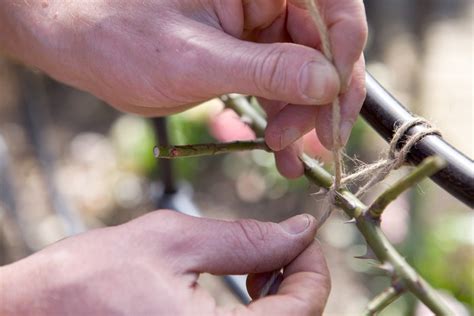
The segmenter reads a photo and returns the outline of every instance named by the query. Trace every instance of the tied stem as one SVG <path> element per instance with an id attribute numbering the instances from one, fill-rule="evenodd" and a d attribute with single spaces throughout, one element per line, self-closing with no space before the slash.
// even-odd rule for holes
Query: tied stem
<path id="1" fill-rule="evenodd" d="M 346 213 L 351 218 L 355 218 L 357 227 L 379 261 L 383 263 L 386 262 L 390 263 L 394 270 L 394 274 L 398 277 L 402 286 L 413 294 L 428 307 L 431 311 L 437 315 L 453 315 L 450 310 L 432 287 L 410 266 L 389 241 L 383 233 L 379 226 L 379 221 L 377 221 L 363 212 L 368 208 L 359 199 L 346 189 L 343 188 L 336 191 L 334 203 Z M 326 171 L 317 161 L 304 154 L 300 158 L 305 168 L 305 174 L 309 181 L 328 190 L 333 184 L 333 176 Z M 254 127 L 256 134 L 263 134 L 265 123 L 260 126 L 250 124 Z M 245 111 L 241 107 L 237 114 L 246 115 Z M 266 122 L 264 118 L 260 115 L 258 120 Z M 245 98 L 241 98 L 242 103 L 244 100 L 248 103 Z M 225 101 L 227 106 L 230 101 Z"/>
<path id="2" fill-rule="evenodd" d="M 224 143 L 199 144 L 176 146 L 156 146 L 153 151 L 156 158 L 167 159 L 190 157 L 196 157 L 208 155 L 214 155 L 240 151 L 259 150 L 264 150 L 268 152 L 272 152 L 263 139 L 258 139 L 251 141 L 240 141 Z"/>

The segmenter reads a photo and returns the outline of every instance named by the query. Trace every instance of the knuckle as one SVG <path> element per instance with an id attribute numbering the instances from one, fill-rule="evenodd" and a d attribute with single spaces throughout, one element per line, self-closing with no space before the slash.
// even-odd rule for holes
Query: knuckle
<path id="1" fill-rule="evenodd" d="M 159 210 L 147 214 L 140 217 L 129 223 L 132 225 L 132 230 L 134 230 L 141 239 L 145 239 L 166 238 L 167 235 L 170 234 L 177 229 L 180 222 L 179 218 L 179 214 L 175 211 L 169 210 Z"/>
<path id="2" fill-rule="evenodd" d="M 153 247 L 153 249 L 158 249 L 160 253 L 169 255 L 173 257 L 179 256 L 183 254 L 190 254 L 196 246 L 202 243 L 199 236 L 189 231 L 189 223 L 186 216 L 172 210 L 159 210 L 145 215 L 134 221 L 135 225 L 132 229 L 137 241 L 142 247 L 146 248 Z"/>
<path id="3" fill-rule="evenodd" d="M 234 233 L 235 238 L 239 240 L 239 243 L 242 249 L 259 252 L 265 244 L 268 239 L 269 231 L 269 227 L 266 223 L 262 223 L 252 219 L 242 219 L 235 222 L 237 224 Z"/>
<path id="4" fill-rule="evenodd" d="M 367 20 L 364 7 L 364 4 L 362 0 L 358 0 L 360 1 L 347 2 L 347 7 L 340 14 L 340 19 L 348 22 L 346 30 L 351 30 L 353 37 L 355 43 L 361 43 L 365 44 L 368 36 L 368 29 Z"/>
<path id="5" fill-rule="evenodd" d="M 237 260 L 244 260 L 248 263 L 250 258 L 258 258 L 264 249 L 265 244 L 269 238 L 269 227 L 268 223 L 263 223 L 250 219 L 244 219 L 242 220 L 237 220 L 231 233 L 232 242 L 231 243 L 235 245 L 235 254 Z M 258 260 L 250 260 L 251 262 L 255 262 L 255 266 L 250 270 L 255 271 L 259 270 L 258 264 L 259 266 Z"/>
<path id="6" fill-rule="evenodd" d="M 253 77 L 256 87 L 265 95 L 271 95 L 283 90 L 284 92 L 287 87 L 287 70 L 285 66 L 287 62 L 286 57 L 287 53 L 283 48 L 270 45 L 269 49 L 262 53 L 264 56 L 258 56 L 254 61 L 260 63 L 255 67 L 253 67 L 254 71 Z"/>
<path id="7" fill-rule="evenodd" d="M 244 219 L 240 220 L 237 220 L 236 223 L 237 230 L 236 234 L 242 238 L 244 246 L 247 245 L 256 250 L 261 249 L 268 237 L 269 230 L 267 225 L 264 225 L 267 223 L 262 223 L 255 220 L 249 219 Z"/>
<path id="8" fill-rule="evenodd" d="M 355 40 L 356 42 L 361 44 L 362 48 L 364 47 L 367 41 L 368 37 L 368 27 L 366 23 L 363 23 L 358 26 L 360 27 L 355 28 L 354 37 L 355 35 Z"/>
<path id="9" fill-rule="evenodd" d="M 354 83 L 353 91 L 354 99 L 358 101 L 358 102 L 362 102 L 365 99 L 366 95 L 367 92 L 365 83 L 365 79 L 362 74 L 362 78 L 354 78 Z"/>

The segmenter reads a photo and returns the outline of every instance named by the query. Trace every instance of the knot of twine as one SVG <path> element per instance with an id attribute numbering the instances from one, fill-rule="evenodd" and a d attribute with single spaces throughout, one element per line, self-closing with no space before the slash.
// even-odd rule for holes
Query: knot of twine
<path id="1" fill-rule="evenodd" d="M 359 170 L 347 176 L 342 179 L 342 184 L 353 181 L 366 178 L 371 175 L 373 176 L 357 191 L 356 196 L 359 196 L 363 194 L 376 184 L 384 180 L 391 171 L 400 168 L 405 163 L 406 158 L 412 147 L 416 145 L 423 137 L 430 135 L 441 135 L 440 131 L 435 128 L 426 120 L 420 117 L 413 117 L 412 119 L 396 127 L 394 135 L 391 140 L 389 145 L 389 149 L 385 152 L 380 160 L 374 163 L 360 167 Z M 326 194 L 322 206 L 325 211 L 319 219 L 318 224 L 318 229 L 322 226 L 329 217 L 333 206 L 334 200 L 338 192 L 333 189 L 334 185 L 330 190 L 325 190 L 314 194 Z M 281 271 L 274 271 L 271 276 L 262 289 L 260 293 L 260 298 L 268 295 L 272 286 L 275 282 Z M 402 139 L 411 128 L 420 125 L 426 127 L 406 138 L 402 146 L 398 149 Z"/>
<path id="2" fill-rule="evenodd" d="M 360 197 L 376 184 L 384 180 L 391 171 L 399 168 L 404 164 L 407 155 L 415 144 L 424 137 L 428 135 L 441 135 L 440 131 L 432 127 L 428 121 L 420 117 L 416 117 L 401 125 L 397 128 L 391 141 L 388 149 L 380 160 L 370 165 L 364 165 L 355 172 L 345 177 L 342 181 L 345 184 L 354 181 L 369 178 L 358 190 L 355 195 Z M 397 148 L 402 138 L 404 137 L 408 130 L 417 125 L 422 125 L 426 128 L 419 131 L 408 137 L 399 150 Z"/>
<path id="3" fill-rule="evenodd" d="M 396 128 L 394 135 L 389 145 L 389 149 L 383 154 L 381 159 L 371 164 L 365 164 L 360 167 L 353 173 L 344 177 L 342 180 L 343 185 L 351 182 L 365 180 L 365 182 L 358 190 L 355 194 L 358 198 L 366 193 L 374 186 L 385 179 L 391 171 L 399 168 L 404 165 L 407 156 L 411 149 L 423 138 L 428 135 L 441 135 L 440 131 L 435 128 L 426 120 L 420 117 L 415 117 Z M 329 208 L 338 191 L 328 190 L 324 192 L 325 196 L 323 204 L 323 210 Z M 407 132 L 413 127 L 422 125 L 426 128 L 418 131 L 406 139 L 401 146 L 401 141 L 405 137 Z M 319 227 L 327 220 L 330 215 L 330 211 L 325 211 L 321 216 L 318 223 Z M 396 149 L 400 146 L 400 149 Z"/>

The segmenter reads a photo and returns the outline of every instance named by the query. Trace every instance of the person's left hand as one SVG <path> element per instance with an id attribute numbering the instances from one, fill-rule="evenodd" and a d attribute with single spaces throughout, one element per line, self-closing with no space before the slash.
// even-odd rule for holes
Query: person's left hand
<path id="1" fill-rule="evenodd" d="M 60 241 L 25 259 L 0 269 L 0 315 L 223 315 L 313 315 L 322 313 L 330 290 L 329 272 L 318 244 L 314 240 L 316 220 L 308 215 L 298 215 L 278 224 L 251 220 L 242 220 L 231 222 L 191 217 L 173 211 L 161 210 L 141 217 L 126 224 L 92 231 Z M 248 292 L 256 300 L 248 306 L 240 306 L 231 310 L 219 307 L 209 293 L 197 284 L 199 274 L 205 272 L 219 275 L 228 274 L 250 274 L 247 283 Z M 271 272 L 282 268 L 283 272 L 273 287 L 273 295 L 257 299 L 264 284 L 270 277 Z"/>

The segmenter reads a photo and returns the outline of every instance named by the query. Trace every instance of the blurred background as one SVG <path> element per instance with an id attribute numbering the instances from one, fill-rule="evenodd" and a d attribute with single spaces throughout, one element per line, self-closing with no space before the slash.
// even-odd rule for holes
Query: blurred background
<path id="1" fill-rule="evenodd" d="M 92 96 L 61 84 L 0 57 L 0 264 L 4 265 L 20 259 L 63 237 L 89 229 L 120 224 L 163 205 L 163 197 L 175 190 L 186 197 L 205 216 L 224 219 L 251 218 L 278 222 L 298 213 L 305 212 L 318 216 L 321 199 L 304 179 L 289 181 L 277 174 L 272 155 L 264 152 L 250 152 L 219 156 L 175 160 L 172 164 L 155 161 L 151 149 L 166 133 L 171 144 L 214 142 L 218 139 L 249 138 L 251 134 L 244 131 L 225 132 L 222 122 L 232 123 L 237 118 L 230 112 L 222 112 L 223 104 L 217 98 L 181 114 L 169 117 L 165 125 L 157 120 L 150 120 L 118 112 Z M 389 91 L 414 112 L 428 119 L 441 130 L 446 140 L 472 159 L 473 155 L 473 2 L 468 0 L 396 0 L 365 1 L 371 35 L 366 50 L 367 68 Z M 474 212 L 429 181 L 425 181 L 393 203 L 384 215 L 382 226 L 389 238 L 406 258 L 450 303 L 460 316 L 474 313 Z M 389 285 L 389 279 L 375 270 L 373 262 L 354 258 L 365 253 L 365 244 L 354 226 L 344 223 L 347 219 L 337 211 L 320 231 L 319 238 L 325 250 L 333 279 L 333 288 L 325 315 L 358 315 L 372 297 Z M 349 142 L 348 154 L 368 162 L 377 159 L 386 146 L 380 137 L 359 119 Z M 200 280 L 214 295 L 220 305 L 238 304 L 238 300 L 220 278 L 204 275 Z M 424 315 L 429 313 L 408 294 L 383 311 L 382 315 Z M 306 141 L 307 152 L 323 161 L 330 157 L 311 134 Z M 385 182 L 376 191 L 386 187 Z"/>

